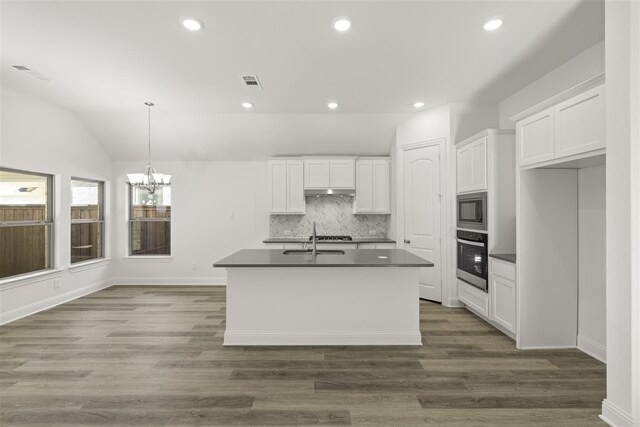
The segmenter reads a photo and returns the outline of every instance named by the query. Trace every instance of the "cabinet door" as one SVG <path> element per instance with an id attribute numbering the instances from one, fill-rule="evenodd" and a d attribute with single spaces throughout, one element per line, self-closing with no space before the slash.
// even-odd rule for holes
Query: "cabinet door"
<path id="1" fill-rule="evenodd" d="M 356 189 L 354 213 L 370 213 L 373 209 L 373 165 L 371 160 L 358 160 L 356 163 Z"/>
<path id="2" fill-rule="evenodd" d="M 373 207 L 372 211 L 375 213 L 390 213 L 389 196 L 390 188 L 389 160 L 387 159 L 372 160 L 373 198 Z"/>
<path id="3" fill-rule="evenodd" d="M 555 158 L 578 154 L 599 149 L 605 148 L 605 115 L 604 86 L 599 86 L 557 105 L 554 110 L 555 130 L 554 138 L 555 142 Z"/>
<path id="4" fill-rule="evenodd" d="M 516 126 L 517 142 L 520 152 L 519 165 L 523 166 L 554 159 L 554 122 L 553 107 L 543 111 L 517 122 Z"/>
<path id="5" fill-rule="evenodd" d="M 355 160 L 351 159 L 339 159 L 337 160 L 330 160 L 330 188 L 335 189 L 355 189 Z"/>
<path id="6" fill-rule="evenodd" d="M 305 213 L 304 183 L 303 161 L 299 160 L 289 160 L 287 163 L 287 212 L 292 213 Z"/>
<path id="7" fill-rule="evenodd" d="M 478 191 L 487 190 L 487 149 L 486 138 L 483 138 L 479 141 L 471 144 L 469 149 L 471 161 L 471 190 Z"/>
<path id="8" fill-rule="evenodd" d="M 304 189 L 325 189 L 330 188 L 330 161 L 326 159 L 304 159 Z"/>
<path id="9" fill-rule="evenodd" d="M 515 283 L 505 279 L 492 273 L 491 278 L 491 287 L 492 303 L 491 314 L 492 320 L 509 331 L 515 334 L 516 308 Z"/>
<path id="10" fill-rule="evenodd" d="M 269 207 L 269 213 L 286 213 L 287 209 L 287 169 L 285 160 L 268 161 L 268 183 Z"/>
<path id="11" fill-rule="evenodd" d="M 468 191 L 471 189 L 471 153 L 468 145 L 457 150 L 457 193 Z"/>

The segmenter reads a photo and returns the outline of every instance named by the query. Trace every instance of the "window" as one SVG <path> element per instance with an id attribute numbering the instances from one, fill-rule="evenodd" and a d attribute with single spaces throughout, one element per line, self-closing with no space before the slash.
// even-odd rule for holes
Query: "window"
<path id="1" fill-rule="evenodd" d="M 53 213 L 52 191 L 53 187 L 53 176 L 0 168 L 0 278 L 2 278 L 52 268 Z"/>
<path id="2" fill-rule="evenodd" d="M 130 255 L 134 256 L 143 255 L 171 255 L 171 187 L 161 187 L 152 195 L 146 190 L 130 186 L 130 214 L 129 229 Z"/>
<path id="3" fill-rule="evenodd" d="M 104 209 L 103 182 L 72 178 L 71 183 L 71 260 L 72 264 L 104 257 L 104 218 L 103 213 Z"/>

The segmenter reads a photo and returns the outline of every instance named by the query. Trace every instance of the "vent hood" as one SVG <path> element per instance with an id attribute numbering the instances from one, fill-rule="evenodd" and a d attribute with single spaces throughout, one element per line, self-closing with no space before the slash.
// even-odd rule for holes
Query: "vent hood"
<path id="1" fill-rule="evenodd" d="M 305 196 L 325 196 L 338 195 L 355 196 L 355 189 L 305 189 L 304 192 Z"/>

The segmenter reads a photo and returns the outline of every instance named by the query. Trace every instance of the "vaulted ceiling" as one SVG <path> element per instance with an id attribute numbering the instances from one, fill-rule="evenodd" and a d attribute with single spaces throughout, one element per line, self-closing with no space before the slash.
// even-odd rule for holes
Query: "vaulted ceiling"
<path id="1" fill-rule="evenodd" d="M 152 112 L 155 159 L 257 159 L 272 155 L 297 154 L 387 154 L 396 126 L 417 110 L 413 103 L 421 99 L 426 108 L 452 102 L 497 102 L 604 38 L 604 10 L 602 1 L 555 1 L 199 1 L 2 1 L 2 83 L 50 100 L 76 113 L 116 159 L 144 159 L 147 126 L 145 100 L 156 102 Z M 181 26 L 180 17 L 193 16 L 205 22 L 204 30 L 191 33 Z M 349 31 L 339 34 L 331 25 L 337 16 L 349 16 L 353 25 Z M 497 15 L 504 18 L 504 26 L 495 32 L 483 31 L 483 22 Z M 247 88 L 240 77 L 245 74 L 258 74 L 264 90 Z M 25 65 L 47 77 L 48 82 L 14 69 L 11 65 Z M 329 111 L 326 103 L 335 100 L 340 108 Z M 245 111 L 242 101 L 251 101 L 255 107 Z"/>

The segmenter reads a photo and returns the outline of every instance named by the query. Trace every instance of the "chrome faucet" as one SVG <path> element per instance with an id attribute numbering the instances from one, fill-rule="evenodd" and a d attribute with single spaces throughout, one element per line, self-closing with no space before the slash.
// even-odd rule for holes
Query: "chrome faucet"
<path id="1" fill-rule="evenodd" d="M 317 252 L 316 239 L 317 241 L 316 234 L 316 223 L 314 220 L 313 224 L 312 237 L 312 256 L 317 256 Z"/>

